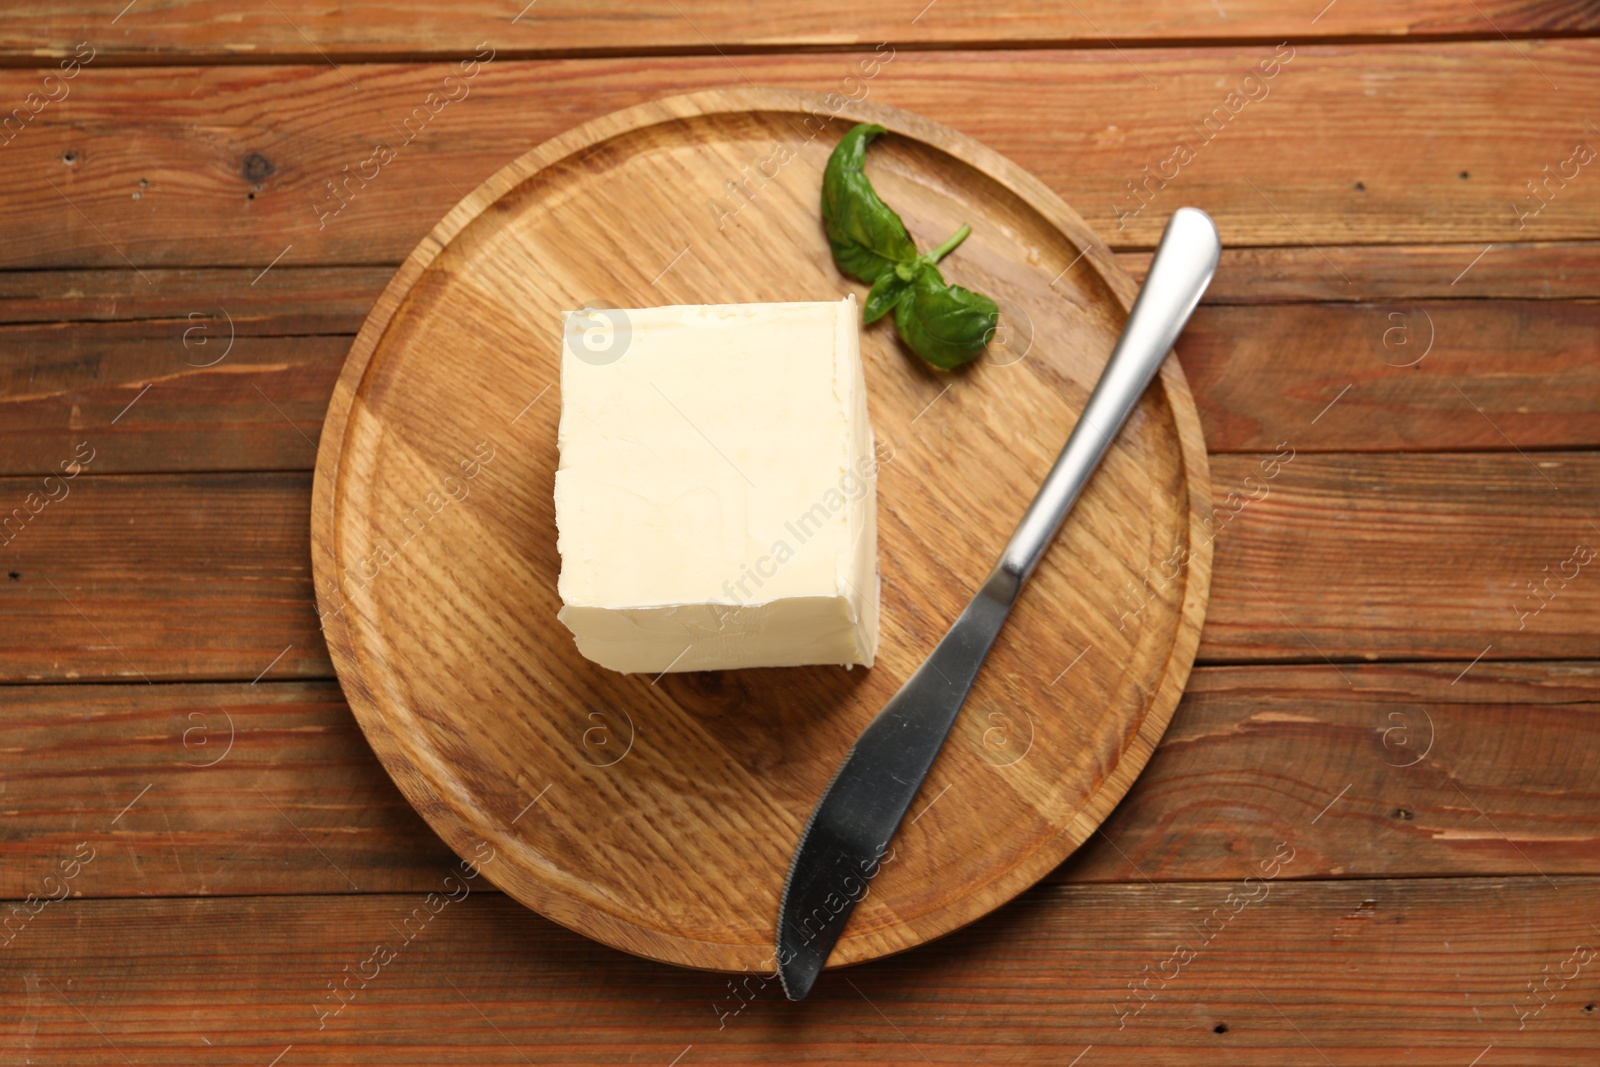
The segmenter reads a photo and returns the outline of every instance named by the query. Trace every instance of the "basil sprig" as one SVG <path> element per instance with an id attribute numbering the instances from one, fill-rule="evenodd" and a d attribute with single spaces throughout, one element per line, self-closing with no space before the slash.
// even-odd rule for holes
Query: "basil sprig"
<path id="1" fill-rule="evenodd" d="M 972 232 L 966 224 L 936 249 L 921 255 L 898 214 L 879 197 L 863 170 L 868 143 L 887 130 L 876 124 L 857 124 L 837 144 L 825 169 L 822 190 L 822 211 L 825 229 L 836 264 L 841 270 L 872 285 L 863 309 L 864 323 L 871 323 L 893 311 L 897 332 L 910 348 L 933 366 L 947 371 L 975 359 L 983 350 L 997 327 L 998 307 L 991 298 L 945 281 L 936 264 Z"/>

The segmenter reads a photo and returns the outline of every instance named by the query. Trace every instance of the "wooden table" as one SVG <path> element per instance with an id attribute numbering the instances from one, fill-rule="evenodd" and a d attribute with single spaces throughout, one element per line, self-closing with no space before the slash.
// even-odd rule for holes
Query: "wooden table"
<path id="1" fill-rule="evenodd" d="M 1600 13 L 1593 4 L 1479 0 L 1035 4 L 1029 0 L 786 3 L 425 0 L 351 4 L 24 0 L 0 23 L 0 374 L 0 608 L 0 885 L 9 901 L 0 950 L 0 1049 L 8 1064 L 718 1063 L 1357 1064 L 1593 1064 L 1600 1047 L 1600 243 Z M 1187 202 L 1214 214 L 1230 251 L 1179 348 L 1205 427 L 1219 512 L 1213 593 L 1197 669 L 1162 747 L 1101 834 L 1036 889 L 969 929 L 908 955 L 825 978 L 810 1001 L 790 1006 L 773 987 L 646 963 L 587 942 L 487 890 L 443 896 L 454 860 L 404 802 L 354 727 L 317 630 L 308 547 L 310 472 L 327 395 L 355 330 L 396 264 L 450 205 L 522 149 L 605 111 L 683 89 L 747 84 L 828 90 L 914 110 L 975 135 L 1036 173 L 1084 215 L 1137 275 L 1169 210 Z M 411 140 L 375 177 L 366 161 L 410 119 Z M 464 95 L 444 78 L 473 55 L 481 66 Z M 1276 478 L 1245 480 L 1277 455 Z"/>

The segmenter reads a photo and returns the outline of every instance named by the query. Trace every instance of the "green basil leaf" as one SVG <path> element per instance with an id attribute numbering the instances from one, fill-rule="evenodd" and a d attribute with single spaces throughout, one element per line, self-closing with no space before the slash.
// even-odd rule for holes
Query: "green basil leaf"
<path id="1" fill-rule="evenodd" d="M 992 299 L 959 286 L 946 283 L 937 268 L 924 263 L 917 271 L 909 290 L 896 305 L 896 327 L 901 339 L 921 357 L 940 369 L 949 370 L 971 361 L 982 352 L 997 326 L 999 309 Z"/>
<path id="2" fill-rule="evenodd" d="M 830 156 L 822 182 L 822 212 L 825 229 L 836 263 L 841 270 L 871 284 L 895 264 L 916 260 L 916 247 L 900 217 L 879 198 L 863 169 L 868 143 L 887 130 L 876 124 L 858 124 L 845 134 Z"/>
<path id="3" fill-rule="evenodd" d="M 872 285 L 863 308 L 863 323 L 870 324 L 894 310 L 897 333 L 909 347 L 933 366 L 948 370 L 977 358 L 997 327 L 998 308 L 990 298 L 946 282 L 934 264 L 962 243 L 971 230 L 965 225 L 936 249 L 920 255 L 901 218 L 879 198 L 863 170 L 868 144 L 887 130 L 875 124 L 858 124 L 846 133 L 829 157 L 822 184 L 822 211 L 825 230 L 838 268 Z"/>
<path id="4" fill-rule="evenodd" d="M 895 309 L 902 297 L 908 293 L 912 284 L 901 277 L 894 269 L 883 271 L 867 295 L 863 310 L 863 324 L 870 324 Z"/>

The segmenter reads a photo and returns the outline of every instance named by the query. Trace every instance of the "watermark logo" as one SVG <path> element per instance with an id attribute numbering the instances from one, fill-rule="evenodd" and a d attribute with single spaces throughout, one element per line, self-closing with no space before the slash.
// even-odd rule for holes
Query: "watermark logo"
<path id="1" fill-rule="evenodd" d="M 376 143 L 370 154 L 353 169 L 347 163 L 335 178 L 325 179 L 323 203 L 311 203 L 321 230 L 378 177 L 384 169 L 395 162 L 401 150 L 413 143 L 425 130 L 429 123 L 452 103 L 463 101 L 470 95 L 472 82 L 495 57 L 497 51 L 486 40 L 479 43 L 472 57 L 460 61 L 454 70 L 443 77 L 436 91 L 429 91 L 412 111 L 401 119 L 401 125 L 387 123 L 396 135 L 398 147 L 388 142 Z M 245 178 L 258 181 L 271 173 L 269 165 L 251 167 L 251 159 L 246 159 Z"/>
<path id="2" fill-rule="evenodd" d="M 235 340 L 235 328 L 230 315 L 225 308 L 219 308 L 223 319 L 229 327 L 229 336 L 221 351 L 212 358 L 206 348 L 210 340 L 210 330 L 217 320 L 215 315 L 206 315 L 198 311 L 188 313 L 187 320 L 191 323 L 182 333 L 182 345 L 186 353 L 182 361 L 187 367 L 206 368 L 220 363 L 230 352 Z"/>
<path id="3" fill-rule="evenodd" d="M 1586 142 L 1578 142 L 1567 157 L 1553 166 L 1546 164 L 1539 174 L 1525 182 L 1526 193 L 1522 202 L 1512 204 L 1519 230 L 1525 229 L 1528 220 L 1538 215 L 1572 182 L 1579 177 L 1581 169 L 1598 158 L 1595 149 Z"/>
<path id="4" fill-rule="evenodd" d="M 1547 963 L 1538 975 L 1526 982 L 1527 994 L 1520 999 L 1523 1004 L 1538 1006 L 1520 1007 L 1516 1002 L 1511 1005 L 1518 1016 L 1519 1031 L 1525 1028 L 1529 1019 L 1536 1018 L 1549 1003 L 1572 982 L 1576 980 L 1584 968 L 1594 961 L 1599 953 L 1591 946 L 1585 943 L 1579 943 L 1570 955 L 1554 969 Z"/>
<path id="5" fill-rule="evenodd" d="M 472 891 L 471 881 L 480 876 L 482 868 L 496 859 L 496 850 L 487 841 L 477 841 L 473 860 L 464 859 L 442 879 L 440 891 L 431 891 L 396 924 L 391 920 L 388 927 L 401 937 L 398 942 L 386 941 L 375 945 L 370 955 L 353 966 L 346 964 L 339 973 L 325 983 L 326 992 L 311 1006 L 318 1020 L 318 1030 L 322 1030 L 363 992 L 424 932 L 431 922 L 451 904 L 464 901 Z"/>
<path id="6" fill-rule="evenodd" d="M 1178 178 L 1183 168 L 1193 163 L 1201 151 L 1238 118 L 1250 103 L 1261 103 L 1271 94 L 1271 82 L 1295 57 L 1295 49 L 1286 41 L 1277 46 L 1272 56 L 1261 60 L 1224 96 L 1222 103 L 1203 116 L 1198 124 L 1191 120 L 1186 124 L 1195 136 L 1177 140 L 1171 152 L 1153 166 L 1146 164 L 1136 176 L 1125 180 L 1126 193 L 1119 194 L 1122 200 L 1113 200 L 1111 206 L 1117 217 L 1118 230 L 1123 229 L 1170 184 Z"/>
<path id="7" fill-rule="evenodd" d="M 9 904 L 6 914 L 0 918 L 0 948 L 6 947 L 24 930 L 34 917 L 54 902 L 66 899 L 71 893 L 70 882 L 95 858 L 96 850 L 85 841 L 76 844 L 72 857 L 58 862 L 55 869 L 43 878 L 42 885 L 43 895 L 29 892 L 23 900 Z"/>
<path id="8" fill-rule="evenodd" d="M 76 77 L 83 67 L 93 61 L 97 51 L 85 40 L 76 46 L 73 56 L 59 62 L 59 74 L 52 72 L 43 75 L 38 91 L 28 91 L 20 106 L 11 109 L 10 114 L 0 114 L 0 148 L 8 145 L 24 130 L 33 119 L 51 104 L 63 101 L 70 95 L 71 88 L 67 83 Z M 74 151 L 69 151 L 63 158 L 63 162 L 70 166 L 78 159 Z"/>
<path id="9" fill-rule="evenodd" d="M 230 714 L 224 710 L 216 709 L 225 723 L 226 733 L 225 742 L 220 724 L 214 723 L 208 713 L 198 710 L 189 712 L 187 718 L 192 724 L 182 732 L 182 746 L 197 757 L 195 761 L 185 760 L 187 766 L 204 769 L 220 763 L 230 752 L 235 740 L 235 726 Z"/>
<path id="10" fill-rule="evenodd" d="M 1418 347 L 1407 316 L 1402 312 L 1396 311 L 1388 313 L 1387 320 L 1392 324 L 1383 331 L 1382 342 L 1386 355 L 1380 355 L 1380 359 L 1391 367 L 1406 368 L 1418 365 L 1431 351 L 1435 340 L 1435 329 L 1427 309 L 1420 309 L 1428 328 L 1428 337 L 1419 354 L 1411 355 Z"/>
<path id="11" fill-rule="evenodd" d="M 619 707 L 587 713 L 588 726 L 580 735 L 579 744 L 580 754 L 592 767 L 605 768 L 617 764 L 631 752 L 636 736 L 635 727 L 627 710 Z"/>
<path id="12" fill-rule="evenodd" d="M 1197 936 L 1179 941 L 1168 956 L 1153 967 L 1144 964 L 1125 985 L 1130 995 L 1124 1002 L 1112 1004 L 1112 1011 L 1118 1021 L 1118 1030 L 1123 1029 L 1180 976 L 1183 969 L 1191 964 L 1211 945 L 1233 919 L 1251 905 L 1265 902 L 1271 893 L 1271 882 L 1295 859 L 1296 849 L 1286 841 L 1276 845 L 1273 856 L 1258 863 L 1259 875 L 1249 875 L 1196 925 L 1192 921 L 1189 926 Z"/>
<path id="13" fill-rule="evenodd" d="M 1413 742 L 1422 740 L 1421 731 L 1416 728 L 1408 717 L 1408 712 L 1398 711 L 1388 712 L 1387 721 L 1392 724 L 1382 730 L 1380 736 L 1384 749 L 1400 757 L 1400 761 L 1384 760 L 1390 766 L 1400 768 L 1413 766 L 1425 759 L 1433 747 L 1435 736 L 1435 728 L 1430 715 L 1424 708 L 1420 710 L 1426 725 L 1426 740 L 1422 742 L 1420 749 Z M 1404 758 L 1407 753 L 1416 753 L 1412 758 Z"/>
<path id="14" fill-rule="evenodd" d="M 605 366 L 616 362 L 622 358 L 631 343 L 631 322 L 625 311 L 597 301 L 588 301 L 581 309 L 566 313 L 564 327 L 564 341 L 567 349 L 580 360 L 593 366 Z"/>
<path id="15" fill-rule="evenodd" d="M 970 718 L 969 738 L 972 748 L 985 763 L 998 768 L 1010 767 L 1022 761 L 1028 754 L 1034 742 L 1034 723 L 1027 711 L 1020 707 L 989 711 L 983 715 Z"/>
<path id="16" fill-rule="evenodd" d="M 1598 554 L 1595 549 L 1585 543 L 1579 543 L 1568 558 L 1556 565 L 1556 572 L 1552 573 L 1550 564 L 1545 564 L 1538 584 L 1530 580 L 1525 583 L 1526 591 L 1523 596 L 1525 606 L 1509 605 L 1518 619 L 1518 630 L 1524 629 L 1529 618 L 1536 617 L 1566 588 L 1569 582 L 1579 576 L 1582 568 L 1592 562 Z"/>
<path id="17" fill-rule="evenodd" d="M 875 443 L 872 455 L 858 457 L 854 468 L 846 468 L 834 486 L 830 487 L 809 507 L 784 524 L 785 537 L 780 537 L 771 544 L 769 553 L 752 562 L 743 563 L 738 576 L 725 582 L 723 587 L 728 607 L 745 605 L 759 601 L 759 592 L 815 535 L 823 530 L 850 503 L 857 502 L 874 493 L 879 470 L 894 459 L 896 448 L 892 441 L 882 440 Z M 719 630 L 727 615 L 718 611 Z"/>
<path id="18" fill-rule="evenodd" d="M 1034 325 L 1030 315 L 1024 307 L 1006 302 L 996 302 L 1000 305 L 997 323 L 987 339 L 988 344 L 983 353 L 983 361 L 994 366 L 1006 366 L 1019 363 L 1027 357 L 1034 342 Z"/>
<path id="19" fill-rule="evenodd" d="M 41 491 L 29 491 L 21 500 L 20 505 L 6 511 L 0 503 L 0 546 L 8 545 L 52 503 L 62 503 L 71 493 L 70 482 L 95 458 L 96 450 L 85 440 L 76 446 L 72 457 L 61 460 L 58 465 L 61 474 L 45 476 L 39 484 Z"/>

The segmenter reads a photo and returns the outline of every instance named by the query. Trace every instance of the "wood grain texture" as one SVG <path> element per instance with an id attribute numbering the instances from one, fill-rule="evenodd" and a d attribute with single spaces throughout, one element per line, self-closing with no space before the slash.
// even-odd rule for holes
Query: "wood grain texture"
<path id="1" fill-rule="evenodd" d="M 388 892 L 433 888 L 437 873 L 455 859 L 396 790 L 368 748 L 335 682 L 263 682 L 222 684 L 6 687 L 0 690 L 0 752 L 7 789 L 7 831 L 0 845 L 7 898 L 40 892 L 39 878 L 92 835 L 97 856 L 73 882 L 74 895 L 193 896 L 250 894 Z"/>
<path id="2" fill-rule="evenodd" d="M 1536 616 L 1520 617 L 1540 604 L 1527 589 L 1560 569 L 1580 542 L 1598 548 L 1600 457 L 1594 453 L 1298 455 L 1267 484 L 1267 498 L 1239 504 L 1261 490 L 1263 454 L 1213 457 L 1213 507 L 1221 510 L 1211 602 L 1199 657 L 1208 662 L 1324 661 L 1317 650 L 1342 663 L 1361 660 L 1470 659 L 1492 644 L 1484 659 L 1595 657 L 1600 588 L 1588 566 L 1556 593 Z M 251 680 L 290 644 L 269 677 L 331 677 L 331 668 L 316 627 L 309 568 L 309 479 L 302 473 L 100 477 L 91 463 L 64 502 L 48 504 L 0 553 L 0 564 L 20 578 L 1 580 L 0 680 Z M 27 492 L 44 492 L 42 478 L 0 478 L 1 515 L 25 504 Z M 1112 620 L 1137 606 L 1142 577 L 1102 608 Z M 71 603 L 44 582 L 54 581 Z"/>
<path id="3" fill-rule="evenodd" d="M 1467 636 L 1552 563 L 1565 531 L 1600 522 L 1595 454 L 1550 456 L 1539 449 L 1592 448 L 1594 320 L 1578 301 L 1600 299 L 1593 164 L 1521 229 L 1513 205 L 1579 138 L 1595 145 L 1596 41 L 1527 41 L 1595 31 L 1593 4 L 1531 0 L 1318 1 L 1301 10 L 1255 0 L 897 5 L 542 0 L 525 15 L 476 0 L 323 5 L 31 0 L 0 19 L 0 68 L 0 114 L 21 105 L 59 54 L 92 39 L 96 62 L 0 152 L 0 324 L 106 323 L 0 334 L 0 476 L 2 515 L 90 433 L 98 459 L 11 544 L 0 547 L 0 674 L 60 682 L 106 677 L 136 684 L 0 686 L 0 897 L 48 893 L 45 876 L 92 834 L 98 856 L 71 885 L 84 895 L 324 893 L 361 897 L 75 901 L 52 904 L 0 951 L 0 1059 L 7 1063 L 600 1062 L 1187 1064 L 1592 1064 L 1600 1054 L 1593 964 L 1536 1016 L 1528 986 L 1597 936 L 1595 869 L 1595 662 L 1504 663 L 1498 656 L 1594 656 L 1600 613 L 1587 569 L 1507 642 Z M 449 907 L 322 1031 L 315 1010 L 381 941 L 399 945 L 454 863 L 385 778 L 345 708 L 308 615 L 307 480 L 296 474 L 106 478 L 106 471 L 304 470 L 339 356 L 401 258 L 442 212 L 524 146 L 614 108 L 700 85 L 768 83 L 837 92 L 878 40 L 896 47 L 868 95 L 982 135 L 1079 207 L 1137 277 L 1168 205 L 1219 207 L 1229 248 L 1183 352 L 1212 448 L 1269 449 L 1287 438 L 1301 453 L 1220 535 L 1217 658 L 1308 661 L 1197 669 L 1163 744 L 1112 819 L 1051 880 L 972 928 L 900 958 L 825 977 L 813 1001 L 791 1007 L 768 985 L 741 1014 L 724 978 L 660 967 L 607 951 L 484 891 Z M 1126 230 L 1116 229 L 1118 194 L 1285 37 L 1297 58 Z M 501 49 L 482 77 L 320 232 L 316 208 L 450 69 L 371 62 L 470 55 L 483 40 Z M 1275 884 L 1120 1030 L 1116 1011 L 1278 846 L 1292 838 L 1297 856 Z M 1375 364 L 1391 311 L 1414 317 L 1423 302 L 1445 333 L 1417 370 Z M 239 344 L 217 368 L 183 345 L 231 320 Z M 1263 457 L 1217 459 L 1219 506 Z M 1464 456 L 1325 455 L 1372 447 L 1480 451 Z M 1451 647 L 1460 658 L 1429 664 L 1353 664 L 1361 656 L 1432 657 Z M 1512 450 L 1520 447 L 1561 489 L 1540 494 L 1515 485 L 1541 476 Z M 143 685 L 132 658 L 153 677 L 237 679 L 218 684 Z M 636 53 L 598 61 L 511 62 L 578 53 Z M 1056 52 L 914 53 L 985 45 Z M 1561 373 L 1534 387 L 1546 357 Z"/>
<path id="4" fill-rule="evenodd" d="M 1462 1067 L 1487 1051 L 1484 1062 L 1577 1067 L 1593 1063 L 1600 1044 L 1593 1004 L 1600 993 L 1592 957 L 1569 982 L 1552 981 L 1541 1011 L 1527 989 L 1547 968 L 1570 974 L 1575 947 L 1597 939 L 1586 919 L 1600 909 L 1600 888 L 1593 879 L 1444 880 L 1042 887 L 968 929 L 906 956 L 823 975 L 810 999 L 788 1004 L 771 982 L 695 973 L 635 959 L 599 946 L 449 876 L 441 868 L 432 896 L 178 900 L 68 901 L 49 905 L 2 951 L 11 975 L 0 994 L 10 1024 L 0 1037 L 9 1056 L 36 1064 L 210 1063 L 260 1067 L 271 1062 L 358 1064 L 694 1063 L 1063 1064 L 1154 1065 L 1419 1064 Z M 1128 986 L 1149 977 L 1140 1011 Z"/>
<path id="5" fill-rule="evenodd" d="M 1174 721 L 1140 780 L 1097 837 L 1056 871 L 1054 881 L 1240 879 L 1272 854 L 1270 844 L 1288 838 L 1304 841 L 1293 876 L 1358 878 L 1483 873 L 1530 876 L 1600 872 L 1600 841 L 1593 771 L 1600 727 L 1600 670 L 1594 663 L 1483 663 L 1401 664 L 1298 667 L 1217 667 L 1197 669 Z M 1315 836 L 1296 837 L 1300 826 L 1315 826 Z"/>
<path id="6" fill-rule="evenodd" d="M 1389 303 L 1289 303 L 1201 305 L 1177 345 L 1211 453 L 1271 451 L 1287 439 L 1301 452 L 1444 450 L 1504 451 L 1600 447 L 1600 305 L 1588 301 L 1402 300 Z M 367 308 L 336 292 L 323 307 L 311 297 L 286 299 L 283 318 L 268 314 L 230 329 L 215 300 L 193 320 L 183 316 L 0 327 L 0 349 L 12 357 L 0 364 L 0 474 L 47 474 L 86 437 L 102 444 L 92 469 L 101 473 L 309 469 L 334 380 L 352 338 L 301 333 L 306 329 L 345 328 Z"/>
<path id="7" fill-rule="evenodd" d="M 250 335 L 211 313 L 193 318 L 0 327 L 0 343 L 8 357 L 0 367 L 4 393 L 0 400 L 0 469 L 9 474 L 50 474 L 86 440 L 96 452 L 88 470 L 109 474 L 157 472 L 312 469 L 327 400 L 350 344 L 349 336 Z"/>
<path id="8" fill-rule="evenodd" d="M 609 115 L 521 156 L 450 212 L 396 274 L 358 336 L 331 400 L 312 500 L 312 550 L 324 636 L 357 720 L 404 794 L 460 856 L 488 841 L 503 856 L 491 880 L 538 912 L 614 947 L 682 965 L 733 970 L 771 959 L 774 924 L 795 841 L 844 751 L 942 638 L 1004 548 L 1004 528 L 973 516 L 1018 514 L 1043 480 L 1118 337 L 1135 288 L 1077 216 L 1035 179 L 973 140 L 915 116 L 865 104 L 845 110 L 839 126 L 875 121 L 891 132 L 874 150 L 874 184 L 922 241 L 971 223 L 959 275 L 1056 343 L 1036 350 L 1019 335 L 961 375 L 935 375 L 880 329 L 860 338 L 878 457 L 877 522 L 884 636 L 874 670 L 846 674 L 834 666 L 626 677 L 584 660 L 558 616 L 554 502 L 558 400 L 536 401 L 559 382 L 561 313 L 597 298 L 624 309 L 650 303 L 741 303 L 867 295 L 836 269 L 814 207 L 832 142 L 802 125 L 822 99 L 757 89 L 693 94 Z M 970 922 L 1042 878 L 1104 819 L 1145 763 L 1181 694 L 1203 618 L 1211 554 L 1195 543 L 1209 491 L 1198 418 L 1176 361 L 1166 362 L 1057 538 L 1065 544 L 1034 572 L 966 701 L 974 727 L 939 754 L 896 846 L 831 957 L 840 965 L 902 951 Z M 755 147 L 769 156 L 760 212 L 743 216 L 738 233 L 696 203 Z M 1090 610 L 1123 579 L 1170 559 L 1187 562 L 1130 626 Z M 1027 764 L 991 739 L 985 718 L 1019 706 L 1038 715 Z M 1070 697 L 1039 670 L 1098 644 L 1101 655 L 1078 669 Z M 693 423 L 705 397 L 668 400 Z M 441 490 L 476 503 L 444 515 Z M 660 250 L 671 270 L 642 265 L 644 248 Z M 590 746 L 597 725 L 617 742 Z M 642 251 L 618 258 L 619 240 Z"/>
<path id="9" fill-rule="evenodd" d="M 0 325 L 35 324 L 167 322 L 173 344 L 182 348 L 185 331 L 202 326 L 188 337 L 191 362 L 204 362 L 216 353 L 201 355 L 200 339 L 318 334 L 354 334 L 394 270 L 394 265 L 276 268 L 264 274 L 257 270 L 217 268 L 135 271 L 126 267 L 76 270 L 0 271 Z M 1566 255 L 1534 268 L 1546 274 L 1562 269 Z"/>
<path id="10" fill-rule="evenodd" d="M 1554 173 L 1586 135 L 1587 102 L 1600 93 L 1600 41 L 1572 39 L 1421 46 L 1298 45 L 1259 99 L 1239 109 L 1140 212 L 1128 186 L 1173 157 L 1175 146 L 1241 86 L 1246 75 L 1276 54 L 1273 46 L 1064 52 L 898 52 L 888 61 L 870 49 L 849 54 L 490 62 L 461 83 L 458 64 L 93 70 L 73 80 L 69 98 L 43 109 L 3 150 L 15 187 L 0 205 L 0 266 L 236 266 L 260 272 L 281 255 L 277 265 L 396 262 L 447 209 L 519 151 L 597 115 L 693 87 L 763 85 L 853 94 L 975 132 L 1068 200 L 1114 248 L 1149 248 L 1171 210 L 1187 202 L 1213 214 L 1227 246 L 1463 242 L 1459 273 L 1487 242 L 1600 238 L 1600 199 L 1586 192 L 1593 167 L 1581 167 L 1537 216 L 1520 220 L 1514 206 L 1548 165 Z M 0 71 L 0 99 L 22 100 L 39 88 L 39 71 Z M 397 153 L 384 167 L 370 162 L 380 142 Z"/>
<path id="11" fill-rule="evenodd" d="M 245 269 L 189 268 L 144 270 L 148 283 L 125 265 L 96 269 L 31 271 L 0 269 L 0 325 L 165 320 L 184 329 L 204 323 L 212 335 L 223 336 L 231 320 L 240 335 L 355 334 L 400 261 L 387 265 L 330 267 L 278 266 L 265 274 Z M 1600 242 L 1497 243 L 1474 264 L 1477 249 L 1451 245 L 1420 245 L 1224 248 L 1217 273 L 1201 306 L 1241 304 L 1412 301 L 1431 299 L 1480 299 L 1555 300 L 1600 298 Z M 1152 253 L 1146 251 L 1116 252 L 1116 261 L 1136 279 L 1143 279 Z M 1339 266 L 1342 278 L 1328 270 L 1329 258 Z M 181 344 L 183 330 L 173 329 L 174 344 Z"/>
<path id="12" fill-rule="evenodd" d="M 1217 274 L 1204 299 L 1205 305 L 1269 303 L 1418 301 L 1433 299 L 1490 299 L 1543 300 L 1600 298 L 1600 247 L 1588 241 L 1496 243 L 1484 248 L 1449 245 L 1418 245 L 1225 248 Z M 1136 278 L 1144 279 L 1152 253 L 1145 250 L 1118 253 L 1119 262 Z"/>
<path id="13" fill-rule="evenodd" d="M 1216 493 L 1223 509 L 1237 514 L 1219 533 L 1214 592 L 1199 656 L 1210 661 L 1437 658 L 1592 658 L 1600 653 L 1600 576 L 1573 558 L 1577 545 L 1600 550 L 1600 457 L 1593 453 L 1539 453 L 1494 459 L 1470 455 L 1300 456 L 1269 482 L 1245 456 L 1213 464 Z M 1259 500 L 1228 506 L 1229 493 Z M 1386 504 L 1405 500 L 1401 515 Z"/>
<path id="14" fill-rule="evenodd" d="M 1477 664 L 1463 683 L 1450 684 L 1467 664 L 1345 666 L 1353 686 L 1324 666 L 1197 668 L 1157 752 L 1108 822 L 1046 880 L 1061 883 L 1238 880 L 1250 874 L 1294 828 L 1314 818 L 1317 830 L 1284 879 L 1600 874 L 1600 818 L 1589 755 L 1600 745 L 1600 668 L 1591 663 Z M 22 899 L 87 834 L 114 831 L 72 888 L 84 897 L 431 891 L 454 858 L 389 781 L 361 735 L 335 683 L 266 681 L 253 686 L 221 684 L 8 687 L 0 690 L 0 774 L 7 783 L 7 832 L 0 844 L 0 899 Z M 1021 738 L 1031 724 L 1013 715 L 1000 726 Z"/>
<path id="15" fill-rule="evenodd" d="M 1070 44 L 1099 48 L 1115 42 L 1353 37 L 1410 38 L 1584 33 L 1600 29 L 1600 17 L 1586 4 L 1491 0 L 1475 5 L 1454 0 L 1428 0 L 1398 8 L 1372 0 L 1346 0 L 1327 12 L 1288 10 L 1267 0 L 1236 0 L 1225 7 L 1166 2 L 1134 6 L 1107 0 L 1085 0 L 1074 7 L 962 0 L 870 6 L 831 0 L 801 5 L 768 4 L 755 19 L 749 5 L 730 0 L 612 3 L 542 0 L 519 14 L 518 5 L 434 0 L 347 3 L 332 8 L 299 0 L 258 11 L 211 0 L 178 5 L 146 2 L 120 19 L 117 0 L 80 0 L 51 6 L 36 1 L 17 5 L 0 38 L 0 60 L 36 64 L 50 55 L 67 55 L 86 36 L 102 48 L 96 62 L 323 62 L 326 55 L 344 62 L 433 55 L 466 56 L 485 38 L 518 55 L 742 51 L 805 47 L 846 47 L 883 41 L 923 47 Z"/>
<path id="16" fill-rule="evenodd" d="M 1590 449 L 1600 443 L 1600 304 L 1589 302 L 1451 300 L 1377 304 L 1244 306 L 1201 308 L 1179 343 L 1180 357 L 1193 388 L 1211 452 L 1262 452 L 1289 440 L 1298 452 Z"/>
<path id="17" fill-rule="evenodd" d="M 140 682 L 165 678 L 225 678 L 249 681 L 267 671 L 272 677 L 331 676 L 315 610 L 309 551 L 310 478 L 303 474 L 220 474 L 203 476 L 97 477 L 93 458 L 75 479 L 0 479 L 6 542 L 0 549 L 6 576 L 0 583 L 4 677 L 8 681 L 113 679 Z"/>

